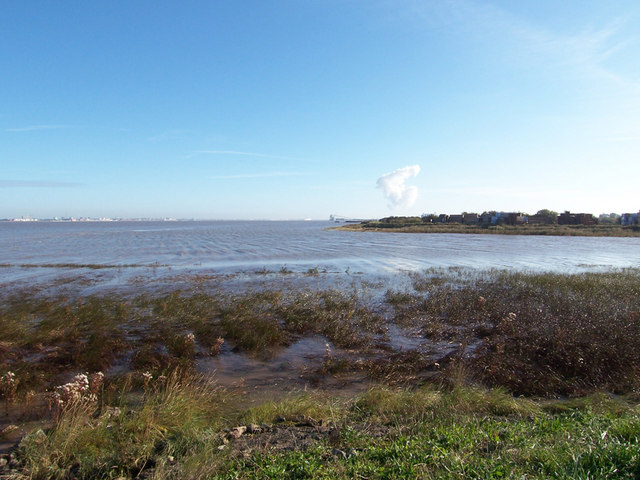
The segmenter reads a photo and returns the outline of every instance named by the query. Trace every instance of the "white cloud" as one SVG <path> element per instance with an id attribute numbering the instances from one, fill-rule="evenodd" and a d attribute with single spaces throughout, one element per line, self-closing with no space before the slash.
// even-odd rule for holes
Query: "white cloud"
<path id="1" fill-rule="evenodd" d="M 418 175 L 420 171 L 420 165 L 413 165 L 404 167 L 383 175 L 377 180 L 377 188 L 382 189 L 384 195 L 390 202 L 389 206 L 392 208 L 399 207 L 411 207 L 415 202 L 418 195 L 418 188 L 415 186 L 408 186 L 404 183 L 410 178 Z"/>

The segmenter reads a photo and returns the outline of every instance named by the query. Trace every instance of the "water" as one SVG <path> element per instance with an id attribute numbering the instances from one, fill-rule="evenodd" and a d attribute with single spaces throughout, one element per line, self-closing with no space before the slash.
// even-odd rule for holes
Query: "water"
<path id="1" fill-rule="evenodd" d="M 570 272 L 640 266 L 640 238 L 517 236 L 452 234 L 419 234 L 339 231 L 326 229 L 336 224 L 325 222 L 212 221 L 208 222 L 122 222 L 66 223 L 45 222 L 31 223 L 0 223 L 0 265 L 0 284 L 62 282 L 71 272 L 91 277 L 93 285 L 113 286 L 165 275 L 170 272 L 172 276 L 202 274 L 231 275 L 245 273 L 289 271 L 297 274 L 315 270 L 329 274 L 348 274 L 373 278 L 386 278 L 400 272 L 416 271 L 431 267 L 463 267 L 477 269 L 500 268 L 542 271 Z M 51 268 L 50 264 L 92 264 L 125 267 L 95 270 L 87 269 Z M 24 268 L 23 264 L 43 266 L 48 264 L 49 268 Z"/>

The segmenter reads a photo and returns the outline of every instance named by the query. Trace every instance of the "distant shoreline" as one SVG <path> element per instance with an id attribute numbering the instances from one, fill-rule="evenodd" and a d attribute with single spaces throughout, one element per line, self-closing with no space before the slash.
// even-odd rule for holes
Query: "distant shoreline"
<path id="1" fill-rule="evenodd" d="M 330 229 L 344 231 L 375 232 L 402 233 L 460 234 L 526 235 L 557 236 L 619 237 L 640 237 L 640 228 L 636 226 L 606 225 L 515 225 L 486 226 L 455 224 L 425 224 L 383 227 L 379 226 L 368 226 L 366 222 L 355 224 L 347 224 L 334 227 Z"/>

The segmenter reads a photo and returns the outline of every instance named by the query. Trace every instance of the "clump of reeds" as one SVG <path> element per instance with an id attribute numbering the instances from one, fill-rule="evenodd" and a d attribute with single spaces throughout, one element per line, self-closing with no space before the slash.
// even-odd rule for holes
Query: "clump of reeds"
<path id="1" fill-rule="evenodd" d="M 471 338 L 481 342 L 473 355 L 467 355 L 464 361 L 469 372 L 488 385 L 505 387 L 516 393 L 542 395 L 565 394 L 575 395 L 599 389 L 617 392 L 629 392 L 640 387 L 640 356 L 640 319 L 637 313 L 640 309 L 640 272 L 634 269 L 616 272 L 575 274 L 571 275 L 492 272 L 475 275 L 469 272 L 469 278 L 459 281 L 430 283 L 426 278 L 414 283 L 420 291 L 409 305 L 401 303 L 396 307 L 401 319 L 419 324 L 428 338 L 453 338 L 465 343 Z"/>
<path id="2" fill-rule="evenodd" d="M 140 399 L 127 383 L 117 396 L 97 410 L 91 395 L 97 385 L 90 377 L 80 375 L 56 391 L 67 405 L 59 411 L 54 428 L 46 432 L 37 429 L 21 441 L 18 452 L 21 468 L 27 478 L 131 478 L 152 467 L 169 472 L 176 458 L 190 455 L 193 449 L 203 449 L 206 442 L 220 442 L 220 438 L 213 438 L 210 432 L 221 424 L 221 408 L 224 404 L 221 390 L 203 378 L 176 370 L 163 377 L 148 377 L 144 399 Z"/>

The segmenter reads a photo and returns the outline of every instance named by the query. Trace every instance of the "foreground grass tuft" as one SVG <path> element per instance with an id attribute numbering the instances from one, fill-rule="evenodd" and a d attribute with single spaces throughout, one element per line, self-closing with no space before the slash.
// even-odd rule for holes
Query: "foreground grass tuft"
<path id="1" fill-rule="evenodd" d="M 213 478 L 344 478 L 636 478 L 640 473 L 640 410 L 637 403 L 627 399 L 598 395 L 570 401 L 538 401 L 515 398 L 503 391 L 461 387 L 449 390 L 430 387 L 403 389 L 377 386 L 354 398 L 335 398 L 319 393 L 294 394 L 277 402 L 269 402 L 245 411 L 230 406 L 238 403 L 233 396 L 196 377 L 175 372 L 163 380 L 153 379 L 140 394 L 125 385 L 120 394 L 103 400 L 100 408 L 86 404 L 66 410 L 50 430 L 33 432 L 22 441 L 17 452 L 20 467 L 11 471 L 11 478 L 135 478 L 178 479 Z M 261 425 L 234 437 L 229 433 L 239 421 Z"/>
<path id="2" fill-rule="evenodd" d="M 153 384 L 149 385 L 141 398 L 127 388 L 122 391 L 115 404 L 98 408 L 92 403 L 81 403 L 64 411 L 49 432 L 38 430 L 25 437 L 20 444 L 19 451 L 22 472 L 30 478 L 110 478 L 121 475 L 127 478 L 138 475 L 143 470 L 166 463 L 170 457 L 183 456 L 210 440 L 210 431 L 223 425 L 222 408 L 225 402 L 221 391 L 200 377 L 186 376 L 176 371 L 164 378 L 155 379 Z"/>

